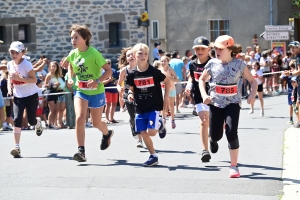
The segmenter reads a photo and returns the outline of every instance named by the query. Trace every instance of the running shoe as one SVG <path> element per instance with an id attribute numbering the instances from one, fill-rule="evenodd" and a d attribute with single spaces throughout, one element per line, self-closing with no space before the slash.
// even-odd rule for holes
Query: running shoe
<path id="1" fill-rule="evenodd" d="M 11 151 L 11 155 L 15 158 L 20 158 L 21 156 L 21 152 L 19 147 L 14 147 Z"/>
<path id="2" fill-rule="evenodd" d="M 158 165 L 159 164 L 158 159 L 159 158 L 152 155 L 150 155 L 149 159 L 142 165 L 147 166 L 151 166 Z"/>
<path id="3" fill-rule="evenodd" d="M 298 122 L 299 123 L 295 123 L 294 127 L 296 128 L 300 128 L 300 123 Z"/>
<path id="4" fill-rule="evenodd" d="M 105 150 L 110 146 L 111 142 L 111 138 L 114 134 L 114 131 L 112 130 L 108 130 L 108 134 L 107 135 L 103 135 L 100 147 L 101 150 Z"/>
<path id="5" fill-rule="evenodd" d="M 74 160 L 80 162 L 86 162 L 85 154 L 79 151 L 79 152 L 74 154 L 73 159 Z"/>
<path id="6" fill-rule="evenodd" d="M 43 131 L 43 127 L 42 126 L 41 121 L 39 121 L 39 126 L 35 126 L 35 131 L 37 136 L 38 136 L 42 135 Z"/>
<path id="7" fill-rule="evenodd" d="M 194 116 L 198 116 L 198 114 L 195 108 L 192 112 L 192 113 Z"/>
<path id="8" fill-rule="evenodd" d="M 162 140 L 166 135 L 166 129 L 162 122 L 161 118 L 159 121 L 161 125 L 158 131 L 159 132 L 159 136 Z"/>
<path id="9" fill-rule="evenodd" d="M 194 108 L 195 105 L 193 104 L 188 104 L 188 106 L 186 107 L 190 108 Z"/>
<path id="10" fill-rule="evenodd" d="M 260 115 L 262 118 L 264 115 L 264 110 L 261 110 Z"/>
<path id="11" fill-rule="evenodd" d="M 249 109 L 251 110 L 247 113 L 249 114 L 253 114 L 254 112 L 254 110 L 253 109 Z"/>
<path id="12" fill-rule="evenodd" d="M 181 113 L 178 109 L 176 112 L 177 113 Z"/>
<path id="13" fill-rule="evenodd" d="M 3 126 L 2 127 L 0 130 L 1 131 L 12 131 L 13 130 L 10 126 L 6 124 L 7 125 Z"/>
<path id="14" fill-rule="evenodd" d="M 295 125 L 294 124 L 293 120 L 289 120 L 287 123 L 287 124 L 291 125 Z"/>
<path id="15" fill-rule="evenodd" d="M 169 119 L 170 123 L 170 127 L 173 129 L 177 128 L 176 127 L 176 124 L 174 119 L 173 121 L 170 117 Z"/>
<path id="16" fill-rule="evenodd" d="M 93 126 L 90 122 L 86 122 L 85 127 L 90 128 L 94 127 Z"/>
<path id="17" fill-rule="evenodd" d="M 229 177 L 232 178 L 239 178 L 240 177 L 240 173 L 238 167 L 236 166 L 230 166 L 229 169 Z"/>
<path id="18" fill-rule="evenodd" d="M 50 124 L 49 125 L 49 129 L 55 130 L 59 130 L 59 128 L 54 125 Z"/>
<path id="19" fill-rule="evenodd" d="M 210 154 L 207 150 L 203 150 L 202 155 L 202 159 L 201 157 L 202 162 L 209 162 L 211 158 Z"/>
<path id="20" fill-rule="evenodd" d="M 144 147 L 143 144 L 142 140 L 138 140 L 136 146 L 138 148 L 143 148 Z"/>
<path id="21" fill-rule="evenodd" d="M 211 141 L 210 139 L 210 147 L 211 153 L 217 153 L 219 147 L 217 142 Z"/>

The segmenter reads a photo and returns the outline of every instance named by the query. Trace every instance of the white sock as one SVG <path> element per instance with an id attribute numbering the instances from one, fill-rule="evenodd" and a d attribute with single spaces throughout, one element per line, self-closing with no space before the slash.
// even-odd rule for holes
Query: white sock
<path id="1" fill-rule="evenodd" d="M 19 144 L 15 144 L 15 147 L 19 148 Z"/>
<path id="2" fill-rule="evenodd" d="M 152 154 L 150 155 L 153 155 L 154 157 L 158 157 L 156 153 Z"/>
<path id="3" fill-rule="evenodd" d="M 5 121 L 3 124 L 2 122 L 2 127 L 6 127 L 7 125 L 7 123 Z"/>

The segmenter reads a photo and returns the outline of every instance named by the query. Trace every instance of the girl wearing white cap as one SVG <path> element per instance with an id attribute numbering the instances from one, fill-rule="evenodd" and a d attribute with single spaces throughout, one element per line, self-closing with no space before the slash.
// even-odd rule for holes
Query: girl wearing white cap
<path id="1" fill-rule="evenodd" d="M 223 137 L 224 121 L 226 124 L 225 132 L 227 137 L 231 161 L 229 169 L 229 174 L 230 178 L 237 178 L 241 176 L 237 165 L 239 145 L 238 135 L 237 134 L 241 101 L 241 96 L 238 86 L 238 84 L 242 75 L 248 80 L 251 85 L 251 92 L 247 100 L 248 104 L 253 104 L 255 100 L 255 96 L 257 89 L 257 83 L 242 60 L 235 58 L 236 54 L 242 52 L 242 47 L 234 42 L 233 38 L 227 35 L 222 35 L 217 38 L 214 44 L 214 47 L 216 51 L 216 58 L 209 61 L 206 65 L 202 75 L 199 81 L 199 85 L 204 104 L 210 104 L 210 128 L 209 132 L 210 138 L 210 149 L 212 153 L 216 153 L 218 150 L 218 141 Z M 206 81 L 209 76 L 211 77 L 209 83 L 210 88 L 209 90 L 209 96 L 206 91 Z"/>
<path id="2" fill-rule="evenodd" d="M 37 81 L 36 76 L 31 63 L 22 57 L 26 54 L 26 50 L 22 42 L 16 41 L 10 45 L 9 51 L 12 61 L 8 61 L 7 68 L 9 73 L 8 82 L 8 94 L 12 95 L 12 90 L 11 86 L 13 85 L 13 97 L 14 127 L 14 131 L 15 147 L 11 150 L 11 154 L 16 158 L 21 157 L 21 153 L 19 143 L 20 143 L 21 127 L 22 123 L 23 113 L 26 108 L 27 114 L 28 121 L 31 126 L 35 125 L 35 130 L 37 135 L 39 136 L 42 134 L 43 130 L 41 122 L 36 119 L 36 112 L 38 105 L 39 100 L 38 99 L 38 88 L 36 84 Z"/>

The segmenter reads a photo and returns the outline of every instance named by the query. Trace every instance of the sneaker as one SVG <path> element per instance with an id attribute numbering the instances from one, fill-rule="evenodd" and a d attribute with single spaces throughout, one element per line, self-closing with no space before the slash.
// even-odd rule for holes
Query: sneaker
<path id="1" fill-rule="evenodd" d="M 261 110 L 260 115 L 262 118 L 264 115 L 264 110 Z"/>
<path id="2" fill-rule="evenodd" d="M 111 142 L 111 138 L 114 134 L 114 131 L 112 130 L 108 130 L 108 134 L 107 135 L 103 135 L 100 147 L 101 150 L 105 150 L 110 146 Z"/>
<path id="3" fill-rule="evenodd" d="M 178 109 L 176 112 L 177 113 L 181 113 Z"/>
<path id="4" fill-rule="evenodd" d="M 208 151 L 204 150 L 203 149 L 202 155 L 202 159 L 201 157 L 202 162 L 209 162 L 211 158 L 210 153 Z"/>
<path id="5" fill-rule="evenodd" d="M 86 122 L 85 127 L 90 128 L 94 127 L 93 126 L 90 122 Z"/>
<path id="6" fill-rule="evenodd" d="M 253 109 L 249 109 L 251 110 L 247 113 L 249 114 L 253 114 L 254 112 L 254 110 Z"/>
<path id="7" fill-rule="evenodd" d="M 198 116 L 198 114 L 196 110 L 193 110 L 192 114 L 195 116 Z"/>
<path id="8" fill-rule="evenodd" d="M 85 154 L 81 152 L 77 152 L 79 153 L 75 153 L 73 157 L 73 160 L 75 160 L 79 162 L 86 162 Z"/>
<path id="9" fill-rule="evenodd" d="M 300 128 L 300 123 L 298 122 L 299 123 L 295 123 L 294 127 L 296 128 Z"/>
<path id="10" fill-rule="evenodd" d="M 158 132 L 159 132 L 159 136 L 162 140 L 166 135 L 166 129 L 164 125 L 162 124 L 159 129 Z M 160 123 L 162 123 L 161 119 L 160 121 L 159 119 Z"/>
<path id="11" fill-rule="evenodd" d="M 59 128 L 54 125 L 50 124 L 49 124 L 48 128 L 54 130 L 59 130 Z"/>
<path id="12" fill-rule="evenodd" d="M 170 123 L 170 127 L 173 129 L 177 128 L 176 127 L 175 120 L 172 120 L 170 117 L 169 119 Z"/>
<path id="13" fill-rule="evenodd" d="M 37 136 L 38 136 L 42 135 L 43 131 L 43 127 L 42 126 L 41 121 L 39 121 L 40 125 L 39 127 L 37 126 L 35 126 L 35 131 Z"/>
<path id="14" fill-rule="evenodd" d="M 188 104 L 188 106 L 186 107 L 190 108 L 194 108 L 194 104 Z"/>
<path id="15" fill-rule="evenodd" d="M 295 125 L 294 124 L 293 120 L 289 120 L 287 123 L 287 124 L 291 125 Z"/>
<path id="16" fill-rule="evenodd" d="M 11 150 L 11 155 L 15 158 L 20 158 L 21 156 L 21 152 L 19 147 L 16 147 Z"/>
<path id="17" fill-rule="evenodd" d="M 151 166 L 158 165 L 159 164 L 158 159 L 159 158 L 152 155 L 150 155 L 149 159 L 142 165 L 147 166 Z"/>
<path id="18" fill-rule="evenodd" d="M 144 147 L 143 144 L 142 140 L 138 140 L 136 146 L 138 148 L 143 148 Z"/>
<path id="19" fill-rule="evenodd" d="M 239 178 L 240 177 L 240 173 L 238 167 L 234 166 L 230 166 L 229 169 L 229 177 L 232 178 Z"/>
<path id="20" fill-rule="evenodd" d="M 6 126 L 6 129 L 10 130 L 8 131 L 13 131 L 13 129 L 8 123 Z"/>
<path id="21" fill-rule="evenodd" d="M 4 125 L 6 126 L 2 126 L 2 129 L 1 127 L 0 131 L 12 131 L 13 129 L 8 125 Z"/>
<path id="22" fill-rule="evenodd" d="M 218 147 L 218 143 L 210 140 L 210 147 L 211 153 L 217 153 L 218 149 L 219 145 Z"/>

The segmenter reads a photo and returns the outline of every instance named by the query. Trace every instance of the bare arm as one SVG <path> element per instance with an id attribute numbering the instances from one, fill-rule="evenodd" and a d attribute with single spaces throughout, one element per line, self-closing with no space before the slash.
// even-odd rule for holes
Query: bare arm
<path id="1" fill-rule="evenodd" d="M 186 69 L 184 64 L 182 70 L 183 81 L 187 80 L 186 79 Z"/>
<path id="2" fill-rule="evenodd" d="M 164 99 L 169 98 L 170 88 L 170 81 L 167 77 L 164 79 L 165 87 L 165 92 Z"/>
<path id="3" fill-rule="evenodd" d="M 204 70 L 200 78 L 199 79 L 199 87 L 202 98 L 205 99 L 206 95 L 207 97 L 208 95 L 206 91 L 206 81 L 209 77 L 209 75 L 207 71 L 208 70 Z"/>
<path id="4" fill-rule="evenodd" d="M 36 83 L 37 81 L 36 76 L 34 70 L 32 70 L 28 72 L 28 74 L 29 78 L 24 78 L 20 76 L 18 75 L 20 74 L 15 73 L 10 75 L 13 80 L 14 78 L 14 80 L 23 82 L 28 83 Z"/>
<path id="5" fill-rule="evenodd" d="M 255 97 L 257 90 L 257 83 L 256 81 L 247 67 L 245 67 L 244 70 L 243 74 L 245 75 L 242 75 L 246 78 L 251 85 L 251 91 L 250 95 L 254 95 L 254 97 Z"/>
<path id="6" fill-rule="evenodd" d="M 178 82 L 178 79 L 175 72 L 172 68 L 169 68 L 171 77 L 167 77 L 170 81 L 174 82 Z"/>
<path id="7" fill-rule="evenodd" d="M 110 66 L 106 63 L 106 64 L 102 66 L 102 69 L 106 71 L 100 76 L 99 81 L 102 82 L 103 82 L 111 76 L 113 72 Z"/>
<path id="8" fill-rule="evenodd" d="M 45 84 L 44 82 L 45 86 L 45 87 L 50 88 L 50 86 L 49 82 L 51 78 L 51 74 L 47 74 L 46 78 L 45 79 Z"/>
<path id="9" fill-rule="evenodd" d="M 119 78 L 117 84 L 117 88 L 120 93 L 122 90 L 122 86 L 121 86 L 125 78 L 126 72 L 126 67 L 123 67 L 120 72 Z"/>

